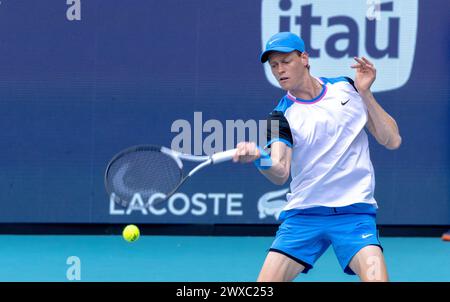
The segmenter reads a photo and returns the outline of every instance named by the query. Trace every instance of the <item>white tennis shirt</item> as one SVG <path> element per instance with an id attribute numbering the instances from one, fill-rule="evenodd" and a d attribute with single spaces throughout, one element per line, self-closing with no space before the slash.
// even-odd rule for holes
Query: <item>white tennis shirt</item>
<path id="1" fill-rule="evenodd" d="M 271 142 L 280 140 L 288 144 L 292 143 L 291 178 L 290 191 L 287 195 L 287 204 L 284 210 L 297 209 L 304 209 L 318 206 L 337 207 L 347 206 L 356 203 L 365 203 L 377 206 L 374 196 L 375 182 L 375 176 L 369 153 L 368 137 L 364 129 L 368 119 L 367 109 L 365 104 L 356 90 L 351 79 L 344 77 L 337 78 L 317 78 L 324 86 L 319 96 L 312 100 L 304 100 L 297 98 L 289 93 L 281 99 L 278 105 L 271 114 L 280 116 L 282 120 L 279 137 L 269 137 Z"/>

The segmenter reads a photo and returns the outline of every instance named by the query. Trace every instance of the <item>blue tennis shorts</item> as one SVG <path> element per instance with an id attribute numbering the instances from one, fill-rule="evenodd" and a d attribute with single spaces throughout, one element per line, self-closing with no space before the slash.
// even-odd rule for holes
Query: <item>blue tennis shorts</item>
<path id="1" fill-rule="evenodd" d="M 322 254 L 332 245 L 339 262 L 344 272 L 351 275 L 356 274 L 350 269 L 349 264 L 354 255 L 365 246 L 374 245 L 382 247 L 379 241 L 376 225 L 376 209 L 372 206 L 368 204 L 355 204 L 350 206 L 333 208 L 331 207 L 317 207 L 304 210 L 292 210 L 281 213 L 280 218 L 283 221 L 278 230 L 275 239 L 272 244 L 270 251 L 278 252 L 287 256 L 306 267 L 302 273 L 307 273 Z"/>

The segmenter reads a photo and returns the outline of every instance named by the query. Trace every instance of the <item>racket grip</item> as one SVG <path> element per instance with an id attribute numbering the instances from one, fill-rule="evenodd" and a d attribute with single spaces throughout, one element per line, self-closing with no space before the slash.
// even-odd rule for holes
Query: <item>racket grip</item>
<path id="1" fill-rule="evenodd" d="M 234 154 L 236 153 L 237 149 L 232 149 L 230 150 L 229 150 L 221 152 L 214 154 L 211 156 L 212 162 L 213 164 L 220 163 L 222 162 L 231 160 Z"/>

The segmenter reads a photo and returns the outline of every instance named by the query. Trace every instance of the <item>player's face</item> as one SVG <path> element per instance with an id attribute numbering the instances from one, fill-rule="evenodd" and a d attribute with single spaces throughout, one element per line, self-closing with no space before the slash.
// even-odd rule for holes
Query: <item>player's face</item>
<path id="1" fill-rule="evenodd" d="M 289 91 L 294 90 L 298 86 L 306 71 L 307 70 L 301 56 L 297 52 L 285 53 L 277 52 L 273 52 L 269 57 L 269 62 L 273 74 L 283 89 Z"/>

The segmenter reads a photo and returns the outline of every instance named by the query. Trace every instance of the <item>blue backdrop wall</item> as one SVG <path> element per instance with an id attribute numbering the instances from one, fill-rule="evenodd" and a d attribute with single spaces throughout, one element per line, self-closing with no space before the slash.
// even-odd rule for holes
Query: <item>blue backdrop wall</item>
<path id="1" fill-rule="evenodd" d="M 275 217 L 283 203 L 288 185 L 280 187 L 271 184 L 250 165 L 235 165 L 228 163 L 201 172 L 169 203 L 156 209 L 137 203 L 126 210 L 110 203 L 103 187 L 103 175 L 106 164 L 116 152 L 131 145 L 149 143 L 169 146 L 177 133 L 171 131 L 172 124 L 179 118 L 194 123 L 194 112 L 201 112 L 202 120 L 263 120 L 283 95 L 258 59 L 262 46 L 271 34 L 281 30 L 289 30 L 302 35 L 307 42 L 311 57 L 312 73 L 317 76 L 355 76 L 349 67 L 352 55 L 365 55 L 374 61 L 378 69 L 377 83 L 374 89 L 377 100 L 398 122 L 403 140 L 402 148 L 389 152 L 370 138 L 371 154 L 376 173 L 376 198 L 380 206 L 378 220 L 379 224 L 450 225 L 449 77 L 450 29 L 450 3 L 445 0 L 421 1 L 382 1 L 378 7 L 362 1 L 277 1 L 179 0 L 157 1 L 142 0 L 36 1 L 2 0 L 0 6 L 0 142 L 0 222 L 147 223 L 276 223 Z M 210 133 L 201 133 L 204 139 Z"/>

